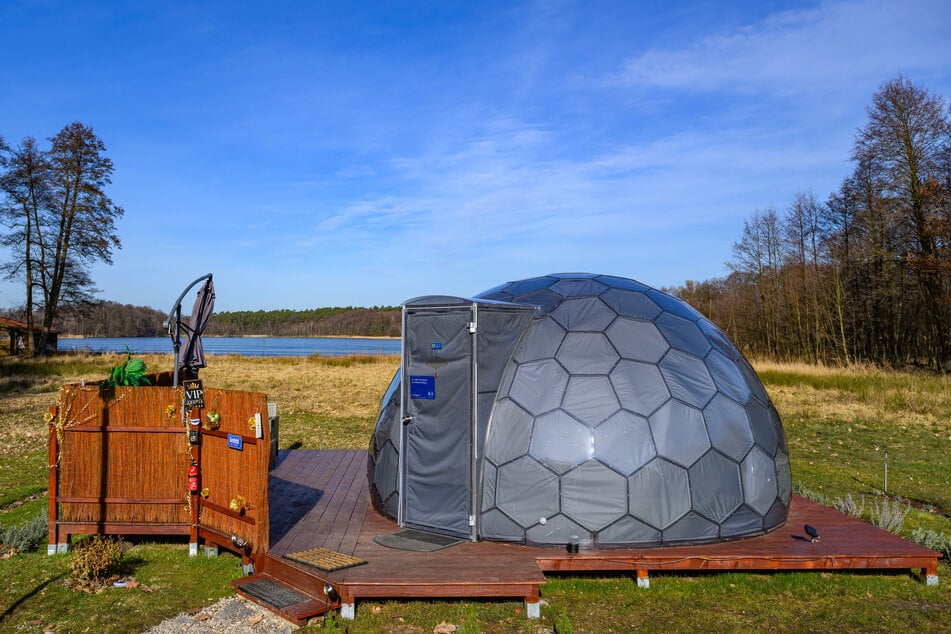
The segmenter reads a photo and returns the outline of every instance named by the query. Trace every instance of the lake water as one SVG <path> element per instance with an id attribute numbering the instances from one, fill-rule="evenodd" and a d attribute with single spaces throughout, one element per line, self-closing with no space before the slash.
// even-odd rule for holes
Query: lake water
<path id="1" fill-rule="evenodd" d="M 201 337 L 205 355 L 215 354 L 219 355 L 234 354 L 245 356 L 306 356 L 317 354 L 328 356 L 337 356 L 357 354 L 400 354 L 401 344 L 400 339 L 348 338 L 233 337 Z M 123 353 L 128 349 L 132 354 L 161 353 L 174 353 L 170 337 L 132 337 L 128 338 L 59 338 L 58 349 L 62 351 L 108 352 Z"/>

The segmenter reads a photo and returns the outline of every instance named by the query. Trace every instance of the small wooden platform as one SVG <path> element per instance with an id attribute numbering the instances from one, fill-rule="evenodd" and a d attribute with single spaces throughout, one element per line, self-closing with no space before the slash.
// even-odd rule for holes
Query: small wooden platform
<path id="1" fill-rule="evenodd" d="M 400 530 L 397 524 L 379 515 L 370 507 L 366 472 L 368 455 L 364 450 L 281 450 L 269 482 L 271 540 L 269 553 L 255 561 L 256 575 L 233 582 L 240 594 L 242 584 L 268 578 L 311 597 L 309 605 L 295 605 L 273 610 L 292 621 L 302 623 L 311 616 L 338 607 L 351 619 L 357 598 L 480 598 L 495 597 L 524 598 L 529 616 L 538 615 L 540 586 L 545 583 L 545 572 L 628 570 L 636 573 L 641 587 L 648 585 L 648 572 L 670 570 L 780 570 L 921 569 L 929 581 L 937 582 L 938 553 L 831 509 L 794 495 L 786 525 L 764 536 L 729 542 L 685 547 L 585 550 L 573 555 L 563 549 L 490 542 L 465 542 L 437 552 L 420 553 L 389 549 L 374 542 L 372 537 Z M 365 560 L 366 564 L 327 573 L 288 559 L 283 555 L 320 547 Z M 812 544 L 801 528 L 808 523 L 818 528 L 822 541 Z"/>

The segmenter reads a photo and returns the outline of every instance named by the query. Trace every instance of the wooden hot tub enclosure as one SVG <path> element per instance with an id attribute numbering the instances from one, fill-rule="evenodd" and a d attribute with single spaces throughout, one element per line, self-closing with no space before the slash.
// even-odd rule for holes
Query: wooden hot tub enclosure
<path id="1" fill-rule="evenodd" d="M 106 388 L 89 384 L 75 384 L 62 387 L 59 405 L 46 414 L 49 421 L 49 553 L 66 551 L 72 534 L 189 535 L 194 555 L 199 541 L 235 550 L 247 558 L 267 550 L 268 521 L 267 476 L 272 451 L 271 432 L 277 416 L 270 416 L 266 394 L 209 388 L 202 390 L 203 403 L 185 408 L 185 388 L 166 386 Z M 188 478 L 191 466 L 197 468 L 197 478 Z"/>

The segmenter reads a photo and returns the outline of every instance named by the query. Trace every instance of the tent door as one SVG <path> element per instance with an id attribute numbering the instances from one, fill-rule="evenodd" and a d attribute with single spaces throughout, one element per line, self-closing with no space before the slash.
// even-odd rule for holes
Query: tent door
<path id="1" fill-rule="evenodd" d="M 474 407 L 473 378 L 473 308 L 471 304 L 440 307 L 405 307 L 403 329 L 403 429 L 401 457 L 400 525 L 468 539 L 475 537 L 473 486 L 473 411 Z"/>

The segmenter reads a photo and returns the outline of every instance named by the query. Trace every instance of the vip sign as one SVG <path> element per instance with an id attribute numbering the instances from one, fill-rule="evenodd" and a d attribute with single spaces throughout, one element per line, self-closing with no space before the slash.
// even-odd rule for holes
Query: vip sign
<path id="1" fill-rule="evenodd" d="M 202 382 L 199 380 L 187 380 L 183 382 L 184 394 L 184 407 L 186 410 L 192 408 L 205 408 Z"/>

